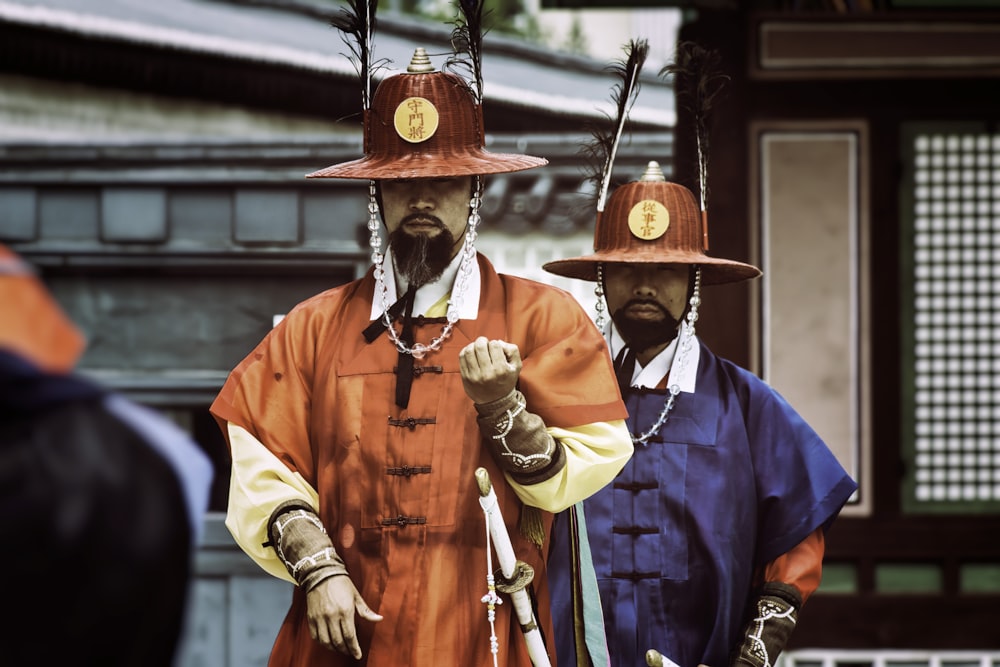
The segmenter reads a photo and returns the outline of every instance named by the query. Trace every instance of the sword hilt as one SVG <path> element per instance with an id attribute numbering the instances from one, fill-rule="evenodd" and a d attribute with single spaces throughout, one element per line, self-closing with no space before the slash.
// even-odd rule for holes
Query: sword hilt
<path id="1" fill-rule="evenodd" d="M 488 471 L 485 468 L 481 467 L 475 471 L 475 475 L 481 496 L 486 497 L 491 493 L 492 486 Z"/>
<path id="2" fill-rule="evenodd" d="M 679 667 L 677 664 L 654 649 L 650 649 L 646 652 L 645 657 L 646 663 L 648 667 Z"/>

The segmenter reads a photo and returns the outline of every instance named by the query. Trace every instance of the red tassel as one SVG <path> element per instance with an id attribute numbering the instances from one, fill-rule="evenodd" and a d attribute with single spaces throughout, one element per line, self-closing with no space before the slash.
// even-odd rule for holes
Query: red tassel
<path id="1" fill-rule="evenodd" d="M 703 237 L 703 251 L 707 252 L 709 248 L 708 226 L 707 219 L 707 210 L 702 209 L 701 214 Z"/>

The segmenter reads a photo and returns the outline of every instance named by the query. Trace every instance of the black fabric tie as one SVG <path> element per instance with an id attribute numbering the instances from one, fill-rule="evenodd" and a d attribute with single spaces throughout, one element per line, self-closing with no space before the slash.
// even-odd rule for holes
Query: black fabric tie
<path id="1" fill-rule="evenodd" d="M 616 376 L 622 396 L 631 388 L 631 383 L 635 368 L 636 360 L 635 354 L 629 346 L 625 346 L 619 352 L 614 362 Z"/>
<path id="2" fill-rule="evenodd" d="M 394 321 L 402 315 L 403 323 L 400 339 L 408 348 L 413 346 L 412 312 L 416 288 L 411 284 L 404 295 L 388 308 L 387 312 L 390 322 Z M 397 366 L 396 403 L 401 408 L 407 408 L 412 383 L 414 362 L 411 354 L 400 352 Z M 375 340 L 386 330 L 387 326 L 384 317 L 379 317 L 371 322 L 362 333 L 367 343 L 371 343 Z"/>
<path id="3" fill-rule="evenodd" d="M 377 339 L 386 329 L 385 318 L 381 316 L 371 322 L 362 333 L 367 343 L 370 343 Z M 412 307 L 413 292 L 412 287 L 407 292 L 388 308 L 387 312 L 389 317 L 389 321 L 393 321 L 400 316 L 406 305 L 408 298 Z"/>
<path id="4" fill-rule="evenodd" d="M 396 406 L 406 409 L 410 397 L 413 375 L 414 359 L 411 353 L 400 351 L 397 366 L 396 393 Z M 412 315 L 415 293 L 415 289 L 411 283 L 403 298 L 404 304 L 403 320 L 400 340 L 408 347 L 412 347 L 414 343 L 414 337 L 412 319 Z"/>

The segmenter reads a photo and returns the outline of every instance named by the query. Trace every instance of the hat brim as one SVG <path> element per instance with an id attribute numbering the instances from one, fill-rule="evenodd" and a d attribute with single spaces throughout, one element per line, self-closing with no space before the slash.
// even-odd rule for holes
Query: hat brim
<path id="1" fill-rule="evenodd" d="M 73 370 L 84 350 L 86 343 L 82 333 L 69 318 L 41 280 L 34 275 L 29 266 L 12 251 L 0 244 L 0 261 L 13 269 L 0 272 L 0 348 L 9 349 L 43 370 L 58 373 L 67 373 Z"/>
<path id="2" fill-rule="evenodd" d="M 689 264 L 698 264 L 702 270 L 702 285 L 718 285 L 738 282 L 759 277 L 762 273 L 760 269 L 749 264 L 688 252 L 672 251 L 660 249 L 653 253 L 620 250 L 597 252 L 592 255 L 551 261 L 543 265 L 543 269 L 554 274 L 593 282 L 597 282 L 597 265 L 603 263 Z"/>
<path id="3" fill-rule="evenodd" d="M 430 178 L 452 177 L 506 173 L 530 169 L 546 165 L 548 160 L 535 156 L 487 152 L 483 149 L 475 152 L 455 153 L 445 156 L 417 153 L 400 156 L 368 156 L 348 162 L 338 164 L 307 174 L 306 178 L 384 179 Z"/>

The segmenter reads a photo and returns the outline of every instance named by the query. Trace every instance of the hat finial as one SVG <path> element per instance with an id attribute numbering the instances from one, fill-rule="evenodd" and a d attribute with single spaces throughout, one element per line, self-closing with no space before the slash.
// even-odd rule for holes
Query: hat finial
<path id="1" fill-rule="evenodd" d="M 661 168 L 657 161 L 650 161 L 647 165 L 646 169 L 640 179 L 643 182 L 665 182 L 665 178 Z"/>
<path id="2" fill-rule="evenodd" d="M 435 69 L 423 47 L 417 47 L 407 68 L 407 73 L 423 73 L 434 72 Z"/>

